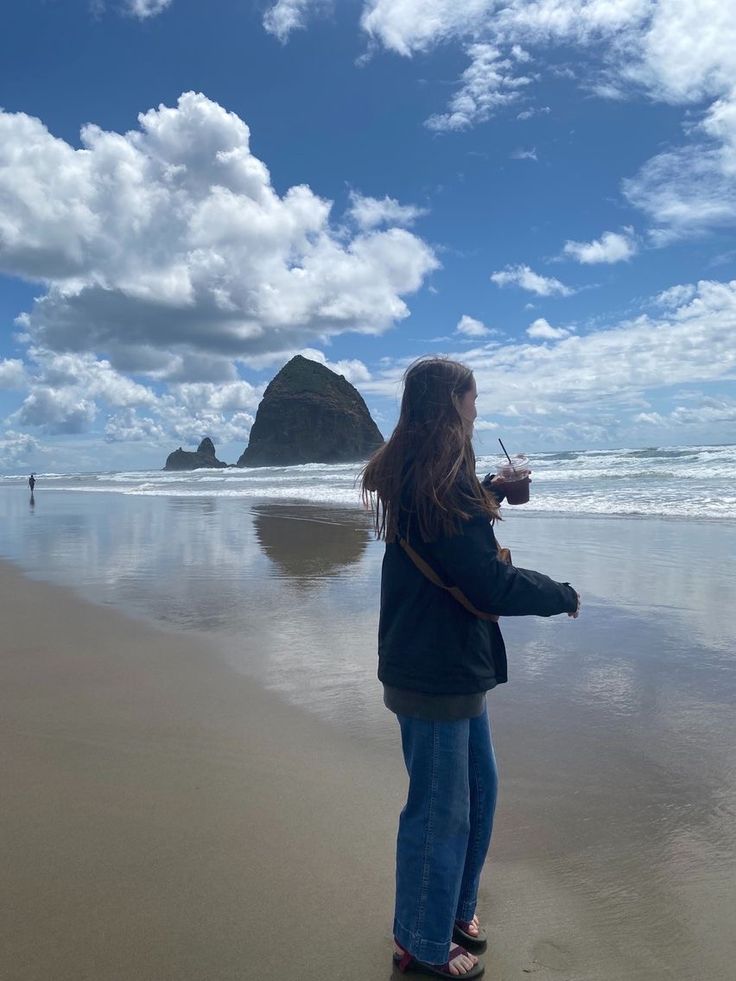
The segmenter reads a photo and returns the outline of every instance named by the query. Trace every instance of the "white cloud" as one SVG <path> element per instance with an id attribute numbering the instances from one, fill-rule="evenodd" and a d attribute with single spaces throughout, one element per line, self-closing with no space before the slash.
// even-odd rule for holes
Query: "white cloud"
<path id="1" fill-rule="evenodd" d="M 636 175 L 623 181 L 624 194 L 632 204 L 646 213 L 655 226 L 651 234 L 654 244 L 664 244 L 687 235 L 701 233 L 711 227 L 731 225 L 736 219 L 736 183 L 724 168 L 724 153 L 722 149 L 697 145 L 664 152 L 648 160 Z"/>
<path id="2" fill-rule="evenodd" d="M 649 413 L 640 413 L 635 416 L 633 421 L 638 424 L 660 426 L 666 424 L 666 419 L 660 414 L 656 412 Z"/>
<path id="3" fill-rule="evenodd" d="M 694 103 L 731 89 L 736 72 L 736 20 L 731 4 L 722 0 L 692 0 L 686 3 L 676 0 L 654 0 L 639 5 L 649 18 L 646 28 L 639 32 L 634 20 L 627 41 L 633 40 L 634 46 L 628 57 L 626 51 L 620 48 L 615 52 L 621 63 L 623 77 L 643 84 L 656 97 L 672 103 Z"/>
<path id="4" fill-rule="evenodd" d="M 18 359 L 5 359 L 0 362 L 0 390 L 5 389 L 15 389 L 22 388 L 27 384 L 27 379 L 23 362 Z"/>
<path id="5" fill-rule="evenodd" d="M 590 87 L 593 94 L 604 100 L 620 102 L 625 101 L 627 96 L 624 90 L 617 83 L 605 82 L 595 82 Z"/>
<path id="6" fill-rule="evenodd" d="M 481 337 L 490 335 L 492 331 L 480 321 L 467 315 L 463 315 L 456 326 L 455 333 L 471 337 Z"/>
<path id="7" fill-rule="evenodd" d="M 153 419 L 147 421 L 135 416 L 133 425 L 147 433 L 146 438 L 153 442 L 157 431 L 164 434 L 163 442 L 174 440 L 187 445 L 196 445 L 204 435 L 210 435 L 214 440 L 216 446 L 222 443 L 246 442 L 266 385 L 255 386 L 241 379 L 224 383 L 190 382 L 169 385 L 167 394 L 160 398 L 153 412 Z M 157 427 L 148 432 L 149 425 Z"/>
<path id="8" fill-rule="evenodd" d="M 660 318 L 639 317 L 583 336 L 572 335 L 551 346 L 529 345 L 508 346 L 477 357 L 477 371 L 483 373 L 478 387 L 490 393 L 481 404 L 483 413 L 502 411 L 504 400 L 527 413 L 533 406 L 578 413 L 580 407 L 590 407 L 595 418 L 607 406 L 622 408 L 648 392 L 687 382 L 694 383 L 736 378 L 736 347 L 732 341 L 736 324 L 736 284 L 735 280 L 729 283 L 700 281 L 695 298 Z"/>
<path id="9" fill-rule="evenodd" d="M 516 115 L 517 120 L 523 121 L 538 115 L 551 113 L 551 107 L 547 106 L 536 108 L 534 106 L 520 112 Z"/>
<path id="10" fill-rule="evenodd" d="M 7 473 L 9 467 L 22 462 L 32 455 L 40 452 L 41 448 L 39 443 L 33 436 L 23 433 L 19 433 L 8 430 L 0 435 L 0 472 Z"/>
<path id="11" fill-rule="evenodd" d="M 603 233 L 600 239 L 587 242 L 567 241 L 563 250 L 564 255 L 568 256 L 583 264 L 607 263 L 611 264 L 631 258 L 637 252 L 637 246 L 633 236 L 633 229 L 627 228 L 623 234 L 608 231 Z"/>
<path id="12" fill-rule="evenodd" d="M 564 42 L 583 46 L 599 44 L 604 39 L 616 41 L 624 35 L 629 43 L 638 35 L 657 0 L 538 0 L 532 3 L 516 0 L 501 4 L 491 26 L 498 36 L 509 42 L 513 39 L 534 44 L 547 44 L 555 42 Z M 621 52 L 620 57 L 634 57 L 634 52 Z"/>
<path id="13" fill-rule="evenodd" d="M 495 0 L 466 0 L 462 4 L 452 0 L 368 0 L 364 5 L 361 25 L 364 31 L 387 48 L 406 56 L 429 49 L 444 40 L 471 35 L 496 5 Z"/>
<path id="14" fill-rule="evenodd" d="M 536 146 L 528 149 L 518 148 L 510 154 L 510 158 L 520 160 L 529 159 L 534 161 L 538 161 Z"/>
<path id="15" fill-rule="evenodd" d="M 71 434 L 76 436 L 93 430 L 101 418 L 105 419 L 103 435 L 106 443 L 141 442 L 165 448 L 178 443 L 197 444 L 204 434 L 215 434 L 218 441 L 246 443 L 264 387 L 252 385 L 241 379 L 212 382 L 169 382 L 165 394 L 157 395 L 152 389 L 118 373 L 104 360 L 96 360 L 93 355 L 61 354 L 31 347 L 24 377 L 28 393 L 20 407 L 8 418 L 11 425 L 32 427 L 38 432 L 55 436 Z M 359 361 L 329 365 L 347 374 L 351 367 L 357 378 L 368 371 Z"/>
<path id="16" fill-rule="evenodd" d="M 107 360 L 98 360 L 91 354 L 60 354 L 31 346 L 25 378 L 28 393 L 21 405 L 10 417 L 11 424 L 32 427 L 49 435 L 78 434 L 90 431 L 99 418 L 110 412 L 104 430 L 106 442 L 141 441 L 163 445 L 176 439 L 194 439 L 197 434 L 212 431 L 239 439 L 248 432 L 254 417 L 247 409 L 254 413 L 263 391 L 243 380 L 190 383 L 169 383 L 167 393 L 162 395 L 113 369 Z"/>
<path id="17" fill-rule="evenodd" d="M 654 302 L 658 305 L 668 308 L 676 308 L 683 305 L 691 300 L 696 295 L 696 286 L 693 284 L 679 284 L 660 292 L 655 298 Z"/>
<path id="18" fill-rule="evenodd" d="M 736 347 L 733 340 L 736 329 L 736 282 L 699 281 L 693 298 L 656 319 L 644 315 L 585 335 L 571 335 L 552 345 L 519 343 L 500 346 L 482 345 L 470 351 L 445 352 L 473 368 L 479 388 L 479 413 L 485 418 L 498 414 L 508 416 L 511 407 L 522 421 L 545 412 L 559 420 L 576 420 L 584 410 L 590 423 L 604 429 L 595 439 L 605 438 L 606 418 L 624 420 L 642 412 L 642 398 L 649 393 L 668 392 L 673 385 L 736 380 Z M 387 365 L 381 373 L 363 387 L 369 394 L 393 397 L 406 364 Z"/>
<path id="19" fill-rule="evenodd" d="M 104 434 L 106 442 L 150 442 L 158 445 L 164 442 L 165 434 L 161 426 L 149 417 L 139 417 L 134 409 L 126 409 L 109 417 L 105 425 Z"/>
<path id="20" fill-rule="evenodd" d="M 528 336 L 534 339 L 553 340 L 559 340 L 570 335 L 570 331 L 564 328 L 556 328 L 550 325 L 545 318 L 538 318 L 527 328 L 526 332 Z"/>
<path id="21" fill-rule="evenodd" d="M 438 131 L 460 131 L 488 119 L 495 111 L 516 101 L 533 78 L 516 75 L 514 70 L 531 59 L 527 48 L 575 47 L 581 52 L 580 71 L 582 86 L 603 98 L 625 99 L 645 94 L 652 99 L 686 107 L 714 99 L 691 143 L 659 153 L 623 185 L 627 198 L 654 221 L 653 243 L 658 244 L 736 221 L 733 178 L 736 174 L 736 19 L 730 2 L 711 0 L 509 0 L 364 0 L 361 25 L 372 46 L 379 45 L 405 56 L 420 54 L 450 40 L 463 44 L 471 61 L 459 80 L 459 89 L 446 111 L 432 115 L 425 124 Z M 330 9 L 330 0 L 278 0 L 264 15 L 265 28 L 284 42 L 294 30 L 304 27 L 309 15 Z M 130 8 L 140 17 L 153 16 L 168 5 L 169 0 L 128 0 Z M 526 109 L 516 116 L 527 119 L 535 110 Z M 549 71 L 559 74 L 565 70 L 552 67 Z"/>
<path id="22" fill-rule="evenodd" d="M 736 401 L 731 399 L 721 399 L 709 397 L 704 397 L 699 405 L 695 407 L 678 406 L 672 411 L 671 418 L 678 423 L 688 425 L 698 425 L 718 423 L 736 423 Z"/>
<path id="23" fill-rule="evenodd" d="M 405 56 L 420 54 L 451 40 L 466 45 L 472 62 L 460 80 L 461 89 L 447 112 L 431 117 L 429 124 L 438 129 L 463 129 L 487 119 L 493 110 L 512 101 L 519 91 L 513 87 L 514 54 L 525 45 L 536 51 L 561 46 L 578 48 L 580 84 L 600 97 L 621 100 L 642 95 L 674 105 L 693 106 L 714 99 L 692 143 L 660 153 L 624 186 L 630 201 L 654 219 L 657 230 L 652 238 L 656 245 L 717 225 L 736 222 L 733 185 L 736 174 L 736 19 L 732 3 L 721 0 L 490 0 L 365 0 L 361 24 L 372 42 Z M 491 61 L 484 66 L 471 52 L 494 52 Z M 529 118 L 533 109 L 518 112 L 517 119 Z"/>
<path id="24" fill-rule="evenodd" d="M 703 132 L 721 143 L 720 156 L 721 171 L 726 175 L 736 176 L 736 86 L 728 98 L 722 98 L 713 103 L 706 113 L 701 125 Z"/>
<path id="25" fill-rule="evenodd" d="M 536 273 L 527 265 L 521 264 L 514 266 L 507 266 L 503 270 L 492 273 L 490 278 L 497 286 L 502 287 L 513 285 L 542 296 L 558 295 L 565 296 L 573 295 L 573 290 L 554 277 L 546 277 Z"/>
<path id="26" fill-rule="evenodd" d="M 228 417 L 221 413 L 208 407 L 201 407 L 194 413 L 173 403 L 161 411 L 161 418 L 167 435 L 166 440 L 185 446 L 196 447 L 205 435 L 210 435 L 217 449 L 223 443 L 239 442 L 246 445 L 249 435 L 250 429 L 254 421 L 254 415 L 246 412 L 237 412 Z"/>
<path id="27" fill-rule="evenodd" d="M 256 410 L 263 394 L 264 386 L 256 387 L 243 380 L 223 384 L 203 383 L 186 383 L 170 386 L 169 391 L 175 402 L 190 412 L 195 412 L 203 408 L 220 412 L 240 410 Z"/>
<path id="28" fill-rule="evenodd" d="M 0 113 L 0 269 L 51 285 L 22 323 L 23 331 L 38 347 L 59 351 L 100 351 L 120 370 L 167 372 L 175 358 L 188 358 L 193 369 L 200 355 L 223 359 L 287 350 L 344 331 L 380 333 L 409 313 L 402 296 L 416 291 L 439 262 L 423 240 L 400 227 L 345 236 L 344 226 L 330 224 L 331 205 L 303 185 L 292 186 L 280 197 L 272 187 L 267 167 L 250 152 L 250 131 L 241 119 L 200 94 L 185 93 L 174 108 L 162 106 L 139 116 L 140 128 L 123 135 L 85 126 L 81 151 L 51 136 L 40 121 L 24 114 Z"/>
<path id="29" fill-rule="evenodd" d="M 172 0 L 127 0 L 127 9 L 130 14 L 142 20 L 155 16 L 161 13 L 170 6 Z"/>
<path id="30" fill-rule="evenodd" d="M 158 399 L 152 390 L 136 382 L 113 369 L 107 360 L 97 360 L 92 354 L 59 354 L 31 347 L 29 356 L 38 368 L 31 383 L 59 391 L 76 389 L 80 395 L 94 399 L 102 399 L 112 406 L 154 405 Z"/>
<path id="31" fill-rule="evenodd" d="M 243 444 L 243 450 L 246 446 L 249 438 L 251 428 L 255 420 L 255 416 L 249 413 L 241 412 L 233 414 L 227 421 L 226 425 L 223 429 L 221 434 L 224 441 L 235 442 L 239 442 Z"/>
<path id="32" fill-rule="evenodd" d="M 278 38 L 281 42 L 286 42 L 293 31 L 305 28 L 308 16 L 314 8 L 325 10 L 331 6 L 329 0 L 279 0 L 265 12 L 263 23 L 266 30 Z"/>
<path id="33" fill-rule="evenodd" d="M 328 360 L 321 350 L 310 348 L 296 352 L 309 359 L 316 361 L 340 375 L 344 376 L 347 381 L 356 386 L 371 379 L 371 373 L 365 364 L 358 359 L 344 359 L 336 361 Z"/>
<path id="34" fill-rule="evenodd" d="M 456 131 L 466 129 L 489 118 L 496 109 L 516 101 L 520 98 L 523 87 L 531 83 L 531 78 L 513 74 L 515 66 L 513 59 L 504 58 L 498 49 L 489 44 L 478 43 L 469 45 L 467 51 L 471 63 L 461 76 L 461 88 L 450 101 L 448 112 L 431 116 L 426 122 L 428 128 L 438 131 Z"/>
<path id="35" fill-rule="evenodd" d="M 693 0 L 688 4 L 676 0 L 470 0 L 461 4 L 448 0 L 366 0 L 361 24 L 366 32 L 387 48 L 405 56 L 423 52 L 448 40 L 484 37 L 490 42 L 512 48 L 525 44 L 537 47 L 562 43 L 596 50 L 598 64 L 622 85 L 643 87 L 656 97 L 672 102 L 699 101 L 730 82 L 736 60 L 733 41 L 736 30 L 730 5 L 719 0 Z"/>
<path id="36" fill-rule="evenodd" d="M 402 205 L 396 200 L 387 196 L 382 199 L 367 196 L 351 191 L 348 213 L 362 230 L 369 230 L 385 224 L 404 226 L 413 224 L 418 218 L 427 214 L 427 210 L 413 205 Z"/>
<path id="37" fill-rule="evenodd" d="M 303 347 L 281 352 L 245 359 L 248 366 L 258 371 L 270 368 L 280 370 L 286 362 L 296 355 L 301 355 L 306 358 L 317 362 L 342 375 L 350 382 L 356 386 L 372 377 L 369 368 L 360 359 L 340 359 L 335 361 L 328 359 L 322 350 L 310 347 Z"/>
<path id="38" fill-rule="evenodd" d="M 44 386 L 36 386 L 17 411 L 10 416 L 11 423 L 35 427 L 46 434 L 78 434 L 89 430 L 97 414 L 96 403 L 73 389 L 64 389 L 58 390 Z"/>
<path id="39" fill-rule="evenodd" d="M 177 444 L 195 448 L 206 434 L 212 438 L 217 449 L 220 445 L 234 442 L 246 445 L 255 416 L 255 405 L 252 412 L 241 410 L 231 411 L 238 400 L 232 397 L 233 393 L 223 393 L 214 386 L 210 387 L 183 386 L 163 397 L 151 415 L 140 415 L 134 408 L 124 409 L 108 417 L 104 432 L 106 443 L 143 442 L 159 446 L 168 451 Z"/>
<path id="40" fill-rule="evenodd" d="M 129 357 L 129 366 L 123 353 L 119 354 L 118 361 L 122 370 L 137 370 L 151 378 L 169 383 L 194 382 L 211 382 L 228 383 L 238 378 L 237 369 L 232 359 L 222 355 L 210 355 L 204 352 L 186 352 L 179 354 L 153 351 L 149 349 L 137 349 L 127 353 Z"/>
<path id="41" fill-rule="evenodd" d="M 642 413 L 636 416 L 634 421 L 638 423 L 661 427 L 670 427 L 674 424 L 678 426 L 712 427 L 727 424 L 736 423 L 736 401 L 732 399 L 710 397 L 701 395 L 698 404 L 686 406 L 678 405 L 669 413 L 665 415 L 658 412 Z"/>
<path id="42" fill-rule="evenodd" d="M 731 3 L 719 0 L 566 0 L 464 0 L 364 0 L 361 27 L 373 42 L 404 56 L 422 53 L 450 40 L 480 42 L 506 50 L 518 62 L 529 60 L 523 45 L 539 48 L 557 45 L 575 46 L 592 54 L 591 65 L 581 65 L 582 71 L 598 70 L 598 87 L 619 94 L 644 90 L 653 98 L 675 104 L 695 104 L 709 98 L 721 98 L 731 90 L 736 72 L 736 22 Z M 283 0 L 277 6 L 294 7 L 301 11 L 318 6 L 317 0 Z"/>

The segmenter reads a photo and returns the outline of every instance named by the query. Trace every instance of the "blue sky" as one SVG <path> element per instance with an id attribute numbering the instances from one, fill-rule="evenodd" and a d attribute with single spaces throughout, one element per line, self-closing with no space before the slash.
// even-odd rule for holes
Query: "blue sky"
<path id="1" fill-rule="evenodd" d="M 419 354 L 447 353 L 473 366 L 479 387 L 477 450 L 494 452 L 498 434 L 516 449 L 534 450 L 733 441 L 736 430 L 736 23 L 725 0 L 476 0 L 461 5 L 442 0 L 220 0 L 205 5 L 195 0 L 28 0 L 3 13 L 0 56 L 0 472 L 160 467 L 169 451 L 212 435 L 221 458 L 234 462 L 243 450 L 264 386 L 291 355 L 304 352 L 343 373 L 360 389 L 385 435 L 395 422 L 401 372 Z"/>

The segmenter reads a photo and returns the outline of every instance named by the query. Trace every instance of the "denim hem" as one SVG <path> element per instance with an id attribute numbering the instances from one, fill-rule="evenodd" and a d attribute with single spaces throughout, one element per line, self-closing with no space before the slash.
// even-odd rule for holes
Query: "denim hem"
<path id="1" fill-rule="evenodd" d="M 477 902 L 473 901 L 472 903 L 468 902 L 459 906 L 457 911 L 456 920 L 468 923 L 471 921 L 476 911 Z"/>
<path id="2" fill-rule="evenodd" d="M 397 942 L 414 957 L 421 962 L 439 965 L 447 963 L 450 951 L 450 940 L 444 943 L 422 939 L 405 927 L 395 918 L 394 923 L 394 937 Z"/>

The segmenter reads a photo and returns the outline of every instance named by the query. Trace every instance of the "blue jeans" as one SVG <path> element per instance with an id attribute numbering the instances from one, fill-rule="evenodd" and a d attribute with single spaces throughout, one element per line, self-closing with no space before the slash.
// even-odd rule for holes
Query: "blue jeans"
<path id="1" fill-rule="evenodd" d="M 496 799 L 498 778 L 488 716 L 486 709 L 476 718 L 445 722 L 398 716 L 404 757 L 409 776 L 408 798 L 400 816 L 397 843 L 394 935 L 399 944 L 420 961 L 442 965 L 448 960 L 454 920 L 470 921 L 475 913 L 480 876 L 490 843 Z"/>

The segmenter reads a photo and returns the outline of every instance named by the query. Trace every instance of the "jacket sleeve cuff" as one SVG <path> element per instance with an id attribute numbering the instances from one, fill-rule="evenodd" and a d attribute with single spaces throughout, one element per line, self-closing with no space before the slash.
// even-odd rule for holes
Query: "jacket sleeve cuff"
<path id="1" fill-rule="evenodd" d="M 496 498 L 499 505 L 504 501 L 506 496 L 504 492 L 500 490 L 498 486 L 491 483 L 493 479 L 496 475 L 492 473 L 488 473 L 484 478 L 481 485 Z"/>
<path id="2" fill-rule="evenodd" d="M 568 609 L 564 612 L 573 613 L 577 610 L 578 606 L 578 598 L 577 591 L 568 583 L 564 583 L 561 585 L 566 586 L 570 596 L 570 604 Z"/>

